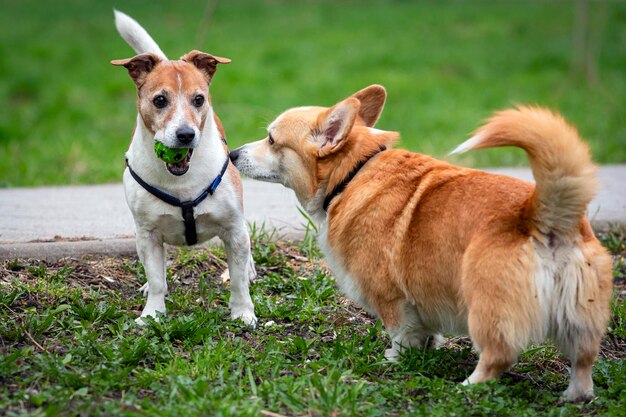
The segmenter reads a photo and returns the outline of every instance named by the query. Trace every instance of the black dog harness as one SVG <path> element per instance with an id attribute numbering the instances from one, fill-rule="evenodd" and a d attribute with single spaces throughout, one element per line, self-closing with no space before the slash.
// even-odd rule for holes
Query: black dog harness
<path id="1" fill-rule="evenodd" d="M 219 175 L 213 180 L 209 187 L 202 192 L 196 199 L 182 202 L 177 198 L 154 187 L 145 182 L 130 166 L 127 159 L 126 164 L 132 177 L 147 191 L 162 201 L 173 206 L 182 208 L 182 213 L 185 231 L 185 237 L 187 245 L 193 245 L 197 243 L 197 236 L 196 225 L 194 215 L 194 208 L 210 195 L 214 193 L 221 181 L 227 169 L 230 160 L 228 155 Z"/>
<path id="2" fill-rule="evenodd" d="M 387 149 L 385 145 L 381 145 L 379 149 L 370 154 L 360 161 L 344 179 L 344 180 L 335 187 L 325 198 L 323 203 L 323 207 L 324 211 L 328 211 L 328 207 L 329 207 L 332 200 L 343 191 L 348 184 L 357 174 L 366 163 L 374 157 Z"/>

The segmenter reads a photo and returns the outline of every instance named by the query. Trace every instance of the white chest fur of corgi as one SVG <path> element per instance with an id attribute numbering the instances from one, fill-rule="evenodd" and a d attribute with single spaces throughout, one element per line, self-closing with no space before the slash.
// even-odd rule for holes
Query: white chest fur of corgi
<path id="1" fill-rule="evenodd" d="M 368 306 L 366 298 L 363 297 L 359 282 L 352 277 L 349 272 L 345 269 L 343 260 L 335 257 L 327 239 L 327 225 L 325 221 L 319 225 L 318 242 L 320 249 L 324 255 L 324 259 L 332 272 L 341 291 L 351 300 L 363 307 L 372 315 L 376 315 L 376 311 Z"/>

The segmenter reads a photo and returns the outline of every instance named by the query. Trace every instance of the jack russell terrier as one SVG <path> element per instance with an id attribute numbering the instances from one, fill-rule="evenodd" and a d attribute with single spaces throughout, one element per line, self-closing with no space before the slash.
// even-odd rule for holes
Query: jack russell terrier
<path id="1" fill-rule="evenodd" d="M 113 65 L 125 67 L 136 86 L 138 95 L 136 127 L 126 157 L 127 164 L 123 179 L 126 199 L 135 221 L 138 256 L 145 269 L 147 282 L 141 289 L 147 296 L 147 302 L 137 322 L 141 324 L 144 317 L 166 312 L 165 297 L 167 290 L 165 254 L 164 244 L 180 246 L 205 242 L 217 235 L 224 243 L 227 255 L 231 284 L 230 310 L 233 319 L 241 318 L 245 324 L 254 326 L 256 322 L 253 304 L 249 292 L 249 283 L 256 275 L 250 249 L 250 240 L 243 212 L 241 176 L 229 161 L 223 128 L 211 105 L 209 86 L 219 64 L 226 64 L 231 60 L 195 50 L 188 53 L 179 60 L 169 60 L 150 36 L 136 21 L 119 11 L 115 11 L 116 27 L 123 38 L 139 55 L 126 59 L 112 61 Z M 165 162 L 155 153 L 155 144 L 162 149 L 180 151 L 178 159 Z"/>

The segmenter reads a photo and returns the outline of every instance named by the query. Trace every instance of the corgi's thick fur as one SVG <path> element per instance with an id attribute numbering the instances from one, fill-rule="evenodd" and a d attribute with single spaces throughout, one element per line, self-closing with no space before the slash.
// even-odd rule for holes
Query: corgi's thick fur
<path id="1" fill-rule="evenodd" d="M 210 101 L 209 86 L 218 65 L 231 60 L 192 50 L 179 60 L 169 60 L 150 36 L 136 21 L 121 12 L 115 11 L 115 23 L 120 34 L 139 55 L 128 59 L 111 61 L 115 65 L 126 67 L 137 88 L 138 95 L 136 127 L 126 156 L 128 164 L 146 183 L 183 201 L 193 200 L 201 194 L 220 173 L 228 157 L 224 132 Z M 253 304 L 249 293 L 249 282 L 256 274 L 250 250 L 250 240 L 243 213 L 242 186 L 239 173 L 230 163 L 215 193 L 202 201 L 194 210 L 198 244 L 218 235 L 225 244 L 231 281 L 230 309 L 233 318 L 241 318 L 248 326 L 256 323 Z M 155 316 L 157 312 L 165 313 L 165 295 L 167 291 L 165 253 L 164 244 L 182 245 L 186 243 L 184 226 L 181 208 L 165 203 L 144 189 L 132 176 L 128 167 L 124 173 L 124 186 L 127 201 L 135 220 L 138 257 L 145 267 L 147 283 L 142 289 L 147 295 L 147 302 L 140 317 Z M 188 158 L 176 164 L 166 164 L 155 155 L 155 139 L 172 148 L 192 148 Z"/>
<path id="2" fill-rule="evenodd" d="M 320 244 L 343 292 L 381 319 L 393 342 L 386 358 L 395 359 L 403 346 L 421 346 L 429 340 L 437 341 L 442 333 L 469 334 L 480 353 L 479 363 L 464 383 L 476 383 L 498 377 L 515 362 L 519 353 L 531 343 L 551 338 L 572 362 L 571 381 L 563 396 L 570 401 L 593 397 L 592 370 L 608 318 L 612 283 L 610 257 L 594 236 L 584 213 L 597 188 L 596 168 L 591 161 L 588 148 L 579 138 L 577 132 L 559 116 L 541 108 L 524 107 L 498 112 L 469 140 L 455 149 L 459 152 L 497 146 L 517 146 L 527 151 L 537 186 L 510 177 L 459 167 L 421 154 L 400 150 L 380 150 L 391 145 L 399 134 L 373 128 L 385 103 L 386 91 L 375 84 L 330 107 L 300 107 L 287 110 L 269 125 L 267 137 L 232 151 L 231 158 L 243 174 L 260 180 L 278 182 L 294 190 L 301 204 L 320 225 Z M 324 211 L 324 199 L 360 165 L 360 169 Z"/>

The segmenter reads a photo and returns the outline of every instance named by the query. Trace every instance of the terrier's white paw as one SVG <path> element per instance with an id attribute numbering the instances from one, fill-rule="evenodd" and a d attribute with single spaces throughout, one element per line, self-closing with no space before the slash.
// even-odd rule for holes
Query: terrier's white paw
<path id="1" fill-rule="evenodd" d="M 143 320 L 143 318 L 145 317 L 141 316 L 135 319 L 135 323 L 139 325 L 140 326 L 144 326 L 148 323 Z"/>
<path id="2" fill-rule="evenodd" d="M 140 317 L 135 320 L 138 324 L 143 325 L 147 323 L 142 320 L 146 317 L 151 317 L 158 322 L 159 320 L 157 313 L 164 315 L 166 314 L 166 308 L 164 300 L 156 300 L 158 301 L 148 299 L 148 301 L 142 312 Z"/>
<path id="3" fill-rule="evenodd" d="M 243 311 L 245 312 L 233 312 L 231 313 L 231 317 L 233 320 L 240 319 L 248 326 L 252 328 L 256 328 L 257 323 L 257 319 L 253 311 L 252 312 L 248 311 Z"/>
<path id="4" fill-rule="evenodd" d="M 153 311 L 155 312 L 148 313 L 142 312 L 141 316 L 135 319 L 136 323 L 142 326 L 147 324 L 148 322 L 143 319 L 150 316 L 154 321 L 159 322 L 160 320 L 158 316 L 157 315 L 157 311 Z M 161 313 L 165 316 L 165 311 L 163 311 L 159 313 Z"/>

